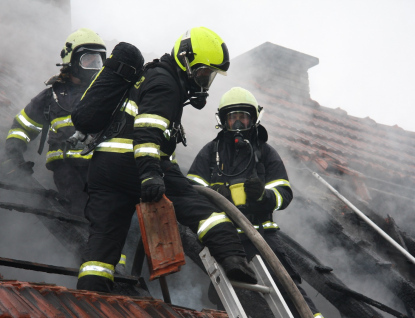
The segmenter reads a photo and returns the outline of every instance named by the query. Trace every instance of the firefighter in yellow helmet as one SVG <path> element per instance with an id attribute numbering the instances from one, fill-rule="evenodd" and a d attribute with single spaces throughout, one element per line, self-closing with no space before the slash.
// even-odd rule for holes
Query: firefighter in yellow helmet
<path id="1" fill-rule="evenodd" d="M 215 32 L 203 27 L 195 27 L 184 33 L 177 41 L 171 54 L 165 54 L 160 59 L 146 64 L 143 75 L 128 92 L 128 97 L 122 110 L 125 117 L 125 127 L 117 134 L 99 144 L 95 149 L 91 162 L 88 179 L 88 187 L 89 199 L 85 213 L 90 222 L 90 234 L 84 259 L 79 272 L 77 288 L 105 292 L 112 291 L 114 278 L 114 267 L 119 259 L 136 205 L 141 200 L 145 202 L 159 201 L 164 193 L 173 203 L 178 221 L 189 228 L 198 235 L 199 240 L 210 249 L 211 254 L 220 262 L 231 279 L 252 283 L 257 281 L 254 273 L 248 266 L 243 247 L 233 224 L 223 211 L 220 211 L 194 189 L 188 180 L 181 172 L 174 153 L 177 143 L 185 142 L 184 130 L 181 124 L 181 119 L 184 105 L 189 104 L 199 109 L 203 108 L 206 102 L 207 92 L 217 73 L 225 74 L 229 67 L 229 55 L 225 43 Z M 83 126 L 84 133 L 89 133 L 88 128 Z M 77 113 L 73 118 L 77 118 L 82 114 Z"/>
<path id="2" fill-rule="evenodd" d="M 101 68 L 106 56 L 106 45 L 99 35 L 90 29 L 82 28 L 69 35 L 61 52 L 62 63 L 57 65 L 62 66 L 60 73 L 44 83 L 49 87 L 43 90 L 29 102 L 27 106 L 16 115 L 7 136 L 5 147 L 5 159 L 2 163 L 1 170 L 3 176 L 18 179 L 25 176 L 30 176 L 33 172 L 34 162 L 25 160 L 24 154 L 27 149 L 27 145 L 41 134 L 39 151 L 41 155 L 46 139 L 49 147 L 46 157 L 46 167 L 53 172 L 54 181 L 58 190 L 67 200 L 71 213 L 82 216 L 87 197 L 83 190 L 85 186 L 87 169 L 90 157 L 81 157 L 80 152 L 83 147 L 71 145 L 65 141 L 76 132 L 71 120 L 71 112 L 81 97 L 86 88 L 89 84 L 93 75 Z"/>
<path id="3" fill-rule="evenodd" d="M 261 234 L 282 263 L 304 297 L 315 317 L 323 318 L 303 289 L 299 286 L 301 279 L 285 252 L 278 235 L 279 226 L 273 220 L 273 212 L 285 209 L 291 202 L 293 195 L 287 173 L 282 160 L 276 150 L 266 142 L 268 137 L 266 130 L 260 123 L 263 110 L 252 93 L 240 87 L 234 87 L 224 94 L 220 101 L 217 114 L 218 128 L 222 129 L 214 140 L 210 142 L 202 148 L 194 160 L 187 176 L 192 182 L 198 185 L 208 186 L 224 196 L 239 208 Z M 240 228 L 238 229 L 240 236 L 249 259 L 260 253 Z M 299 316 L 289 296 L 281 286 L 277 278 L 273 276 L 275 281 L 295 318 Z M 210 287 L 209 294 L 213 301 L 219 301 Z"/>

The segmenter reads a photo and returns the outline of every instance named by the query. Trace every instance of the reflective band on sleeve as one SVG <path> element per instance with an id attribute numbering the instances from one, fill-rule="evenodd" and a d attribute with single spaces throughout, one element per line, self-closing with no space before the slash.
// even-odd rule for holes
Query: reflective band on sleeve
<path id="1" fill-rule="evenodd" d="M 81 155 L 82 150 L 68 150 L 66 153 L 66 158 L 77 159 L 88 160 L 92 158 L 93 153 L 91 153 L 85 156 Z M 48 163 L 52 162 L 56 160 L 63 160 L 64 158 L 63 154 L 64 152 L 60 149 L 53 151 L 49 151 L 46 156 L 46 163 Z"/>
<path id="2" fill-rule="evenodd" d="M 26 132 L 23 129 L 17 128 L 13 129 L 10 129 L 7 136 L 6 140 L 10 138 L 16 138 L 21 140 L 25 142 L 26 144 L 30 142 L 30 138 Z"/>
<path id="3" fill-rule="evenodd" d="M 96 147 L 95 151 L 114 152 L 118 153 L 122 153 L 133 152 L 133 143 L 132 139 L 118 138 L 113 138 L 101 143 Z"/>
<path id="4" fill-rule="evenodd" d="M 122 253 L 119 261 L 119 264 L 126 265 L 126 261 L 127 259 L 126 255 L 123 254 Z"/>
<path id="5" fill-rule="evenodd" d="M 160 159 L 160 146 L 156 144 L 152 143 L 146 143 L 142 144 L 139 144 L 134 146 L 134 157 L 136 158 L 146 156 L 154 157 L 155 158 Z"/>
<path id="6" fill-rule="evenodd" d="M 196 182 L 199 184 L 203 185 L 204 186 L 209 186 L 209 183 L 204 180 L 204 179 L 199 176 L 191 174 L 187 174 L 187 178 Z"/>
<path id="7" fill-rule="evenodd" d="M 51 131 L 56 133 L 58 129 L 69 126 L 73 126 L 73 125 L 70 114 L 69 116 L 61 117 L 57 118 L 52 121 L 50 129 Z"/>
<path id="8" fill-rule="evenodd" d="M 16 115 L 15 119 L 21 124 L 23 128 L 39 133 L 42 129 L 43 125 L 36 122 L 29 118 L 28 116 L 23 109 L 20 113 Z"/>
<path id="9" fill-rule="evenodd" d="M 226 212 L 217 213 L 215 212 L 210 215 L 208 219 L 200 221 L 197 233 L 198 237 L 199 240 L 202 241 L 202 239 L 207 232 L 212 228 L 217 225 L 221 223 L 228 222 L 232 222 L 225 213 Z"/>
<path id="10" fill-rule="evenodd" d="M 124 109 L 126 113 L 134 117 L 136 117 L 138 113 L 138 108 L 137 104 L 133 101 L 131 100 L 127 100 L 125 104 L 123 106 L 121 110 L 124 111 Z"/>
<path id="11" fill-rule="evenodd" d="M 136 128 L 145 127 L 149 127 L 158 128 L 162 130 L 164 132 L 168 127 L 170 123 L 171 122 L 167 119 L 163 117 L 157 115 L 147 114 L 142 114 L 135 117 L 134 126 Z"/>
<path id="12" fill-rule="evenodd" d="M 274 209 L 275 210 L 279 210 L 281 208 L 283 201 L 283 199 L 280 193 L 274 188 L 270 189 L 274 192 L 276 199 L 276 205 Z"/>
<path id="13" fill-rule="evenodd" d="M 110 264 L 94 261 L 90 261 L 82 264 L 79 271 L 78 279 L 87 275 L 92 275 L 104 277 L 109 279 L 114 282 L 114 266 Z"/>
<path id="14" fill-rule="evenodd" d="M 275 180 L 267 183 L 265 187 L 266 189 L 270 189 L 279 186 L 286 186 L 290 187 L 290 185 L 289 181 L 282 179 L 278 179 L 280 180 Z"/>

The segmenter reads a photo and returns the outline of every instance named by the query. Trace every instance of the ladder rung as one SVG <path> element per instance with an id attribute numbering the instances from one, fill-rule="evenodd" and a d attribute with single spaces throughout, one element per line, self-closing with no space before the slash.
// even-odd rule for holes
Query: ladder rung
<path id="1" fill-rule="evenodd" d="M 250 284 L 237 281 L 234 281 L 230 280 L 232 286 L 258 292 L 265 294 L 269 294 L 271 291 L 272 290 L 268 287 L 263 285 L 255 284 Z"/>

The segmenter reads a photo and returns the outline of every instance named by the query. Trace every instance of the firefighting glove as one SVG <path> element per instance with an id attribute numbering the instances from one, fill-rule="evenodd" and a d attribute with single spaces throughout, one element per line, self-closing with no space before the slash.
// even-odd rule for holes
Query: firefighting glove
<path id="1" fill-rule="evenodd" d="M 160 200 L 165 192 L 165 185 L 162 177 L 156 173 L 152 173 L 144 177 L 144 178 L 141 182 L 141 198 L 142 202 L 150 202 L 154 201 L 156 202 L 160 201 Z"/>
<path id="2" fill-rule="evenodd" d="M 217 192 L 229 200 L 231 200 L 231 193 L 229 189 L 226 185 L 222 184 L 215 184 L 211 186 L 210 187 L 208 187 Z"/>
<path id="3" fill-rule="evenodd" d="M 265 189 L 265 185 L 263 181 L 257 177 L 252 178 L 248 179 L 244 182 L 244 188 L 247 198 L 251 200 L 257 201 L 261 201 L 264 195 Z"/>

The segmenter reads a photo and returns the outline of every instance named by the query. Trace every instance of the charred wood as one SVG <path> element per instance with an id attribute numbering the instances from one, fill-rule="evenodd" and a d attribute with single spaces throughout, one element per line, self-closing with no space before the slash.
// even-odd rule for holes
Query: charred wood
<path id="1" fill-rule="evenodd" d="M 284 245 L 287 254 L 302 277 L 315 289 L 339 310 L 342 316 L 352 318 L 356 317 L 363 318 L 381 317 L 377 312 L 365 304 L 348 296 L 345 296 L 341 293 L 332 290 L 326 283 L 330 283 L 343 284 L 339 278 L 331 271 L 331 268 L 323 264 L 313 255 L 307 251 L 299 244 L 282 231 L 279 231 L 279 235 Z"/>
<path id="2" fill-rule="evenodd" d="M 342 285 L 330 282 L 327 282 L 327 285 L 333 289 L 339 291 L 344 294 L 352 297 L 358 300 L 360 300 L 366 303 L 392 315 L 399 318 L 408 318 L 408 316 L 401 313 L 387 306 L 367 297 L 361 294 L 351 290 Z"/>

